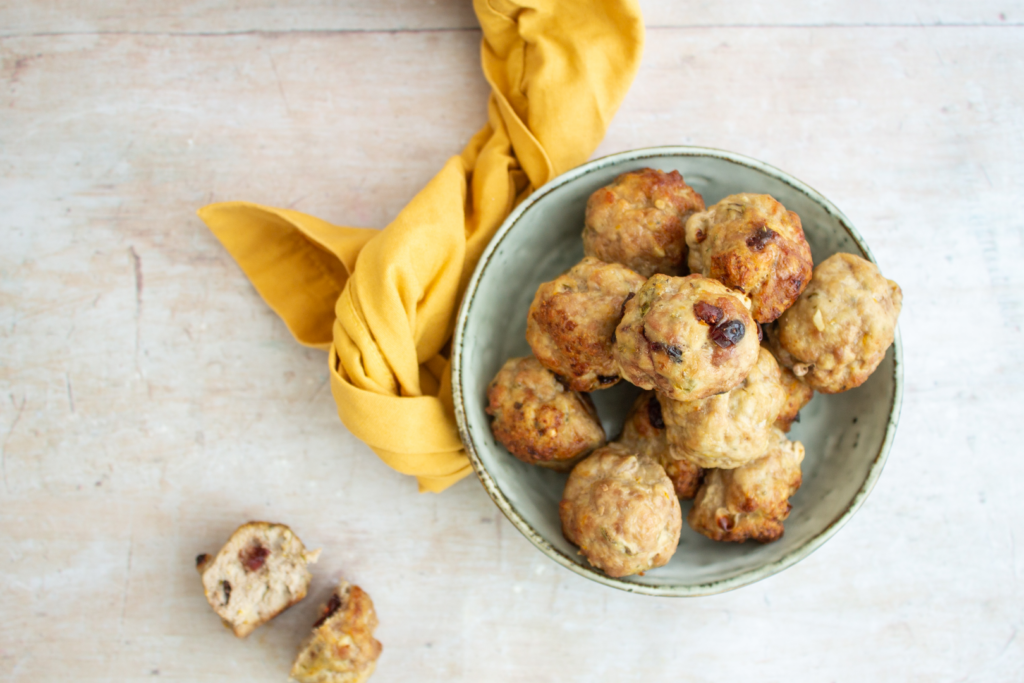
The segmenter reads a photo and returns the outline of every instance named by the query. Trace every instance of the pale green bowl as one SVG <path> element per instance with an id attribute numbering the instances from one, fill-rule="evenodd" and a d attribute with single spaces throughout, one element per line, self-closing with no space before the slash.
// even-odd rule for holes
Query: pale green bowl
<path id="1" fill-rule="evenodd" d="M 902 395 L 902 355 L 899 333 L 879 368 L 863 386 L 838 395 L 819 395 L 803 410 L 789 437 L 806 445 L 802 487 L 791 500 L 793 508 L 781 539 L 767 545 L 716 543 L 692 531 L 685 522 L 690 503 L 683 500 L 684 523 L 678 550 L 667 566 L 617 580 L 592 567 L 562 535 L 558 508 L 567 475 L 521 463 L 493 439 L 486 413 L 486 387 L 507 358 L 530 354 L 524 335 L 528 307 L 539 284 L 557 276 L 584 257 L 581 236 L 587 197 L 622 173 L 645 167 L 679 171 L 710 205 L 736 192 L 769 193 L 800 216 L 816 264 L 836 252 L 849 252 L 874 260 L 866 244 L 844 215 L 818 192 L 774 167 L 734 153 L 695 147 L 661 147 L 620 153 L 587 163 L 557 178 L 533 193 L 509 216 L 483 254 L 465 294 L 454 334 L 452 362 L 454 403 L 461 437 L 482 484 L 501 511 L 538 549 L 563 566 L 597 582 L 631 592 L 665 596 L 697 596 L 726 591 L 763 579 L 800 561 L 837 532 L 861 506 L 880 475 L 896 430 Z M 609 437 L 614 439 L 638 390 L 624 383 L 592 394 Z"/>

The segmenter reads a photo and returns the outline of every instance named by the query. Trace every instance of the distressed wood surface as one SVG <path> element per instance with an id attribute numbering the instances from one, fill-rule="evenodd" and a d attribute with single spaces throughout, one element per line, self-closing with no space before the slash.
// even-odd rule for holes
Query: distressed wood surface
<path id="1" fill-rule="evenodd" d="M 470 0 L 376 0 L 370 3 L 353 0 L 305 0 L 289 3 L 261 0 L 237 4 L 204 0 L 165 0 L 156 5 L 144 0 L 37 0 L 0 7 L 0 35 L 112 32 L 141 33 L 208 33 L 306 31 L 395 31 L 477 29 Z M 770 3 L 753 0 L 671 2 L 667 0 L 639 0 L 648 28 L 682 27 L 766 26 L 889 25 L 1022 25 L 1024 12 L 1019 4 L 1000 0 L 909 0 L 901 3 L 883 0 L 843 1 L 798 0 Z"/>
<path id="2" fill-rule="evenodd" d="M 13 681 L 81 680 L 281 681 L 314 613 L 338 575 L 364 586 L 378 605 L 384 654 L 373 681 L 486 681 L 721 680 L 754 674 L 762 680 L 1020 681 L 1024 676 L 1022 561 L 1014 539 L 1021 503 L 1024 384 L 1024 223 L 1016 206 L 1024 186 L 1024 31 L 1020 6 L 997 2 L 811 3 L 644 2 L 648 38 L 643 67 L 597 155 L 656 144 L 697 144 L 735 150 L 785 169 L 831 198 L 862 231 L 887 275 L 903 285 L 906 393 L 897 439 L 879 486 L 851 523 L 812 557 L 771 579 L 725 595 L 684 601 L 628 595 L 589 582 L 547 561 L 499 514 L 474 478 L 440 495 L 416 495 L 414 483 L 388 469 L 335 418 L 324 354 L 299 347 L 193 212 L 208 201 L 247 199 L 298 209 L 343 224 L 382 227 L 484 121 L 487 89 L 478 69 L 479 37 L 467 2 L 185 2 L 41 1 L 0 7 L 0 656 L 0 677 Z M 237 524 L 252 517 L 283 521 L 322 553 L 309 598 L 243 642 L 222 628 L 202 596 L 192 558 L 218 547 Z"/>

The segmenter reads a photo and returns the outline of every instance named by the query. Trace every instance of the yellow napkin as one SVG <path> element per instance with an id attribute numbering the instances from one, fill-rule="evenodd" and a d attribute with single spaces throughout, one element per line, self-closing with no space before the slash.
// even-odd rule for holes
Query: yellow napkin
<path id="1" fill-rule="evenodd" d="M 332 391 L 343 423 L 394 469 L 418 478 L 420 489 L 439 492 L 471 472 L 454 420 L 447 349 L 462 293 L 483 249 L 512 208 L 536 188 L 586 160 L 598 145 L 638 69 L 643 43 L 643 26 L 636 0 L 473 0 L 483 32 L 482 65 L 491 89 L 487 122 L 459 156 L 453 157 L 387 228 L 381 231 L 337 226 L 299 212 L 240 202 L 212 204 L 198 213 L 239 264 L 263 298 L 280 315 L 300 343 L 329 350 Z"/>

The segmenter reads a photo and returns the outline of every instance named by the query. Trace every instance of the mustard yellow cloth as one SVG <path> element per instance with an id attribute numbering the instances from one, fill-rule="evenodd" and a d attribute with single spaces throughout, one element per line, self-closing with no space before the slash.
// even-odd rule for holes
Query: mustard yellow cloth
<path id="1" fill-rule="evenodd" d="M 417 477 L 421 490 L 440 492 L 471 472 L 454 420 L 447 349 L 462 293 L 483 249 L 514 206 L 536 188 L 587 159 L 597 147 L 636 73 L 642 52 L 643 26 L 636 0 L 474 0 L 474 6 L 483 31 L 482 68 L 491 88 L 487 123 L 383 231 L 338 226 L 299 212 L 240 202 L 212 204 L 198 213 L 236 260 L 261 295 L 282 318 L 300 343 L 329 350 L 331 386 L 342 422 L 394 469 Z"/>

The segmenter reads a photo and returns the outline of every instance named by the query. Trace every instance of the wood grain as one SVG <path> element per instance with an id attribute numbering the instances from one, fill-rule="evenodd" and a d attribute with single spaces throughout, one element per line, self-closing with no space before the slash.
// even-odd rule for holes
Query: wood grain
<path id="1" fill-rule="evenodd" d="M 502 518 L 474 479 L 439 496 L 415 494 L 415 483 L 389 470 L 336 419 L 323 354 L 297 346 L 193 212 L 209 200 L 248 199 L 299 209 L 344 224 L 382 227 L 484 121 L 487 90 L 477 66 L 479 41 L 467 3 L 165 3 L 156 15 L 138 3 L 45 1 L 0 8 L 0 327 L 0 676 L 10 681 L 282 680 L 320 601 L 340 574 L 364 587 L 378 605 L 384 654 L 374 681 L 467 681 L 720 680 L 757 674 L 762 680 L 1014 681 L 1024 677 L 1022 551 L 1016 548 L 1024 393 L 1024 227 L 1017 206 L 1024 169 L 1024 31 L 1012 7 L 989 2 L 774 4 L 645 2 L 644 10 L 651 29 L 641 71 L 598 154 L 657 144 L 698 144 L 735 150 L 780 166 L 833 199 L 867 238 L 886 275 L 903 286 L 907 391 L 897 439 L 881 483 L 849 526 L 811 557 L 776 577 L 730 594 L 686 601 L 630 596 L 588 582 L 548 561 Z M 242 642 L 222 628 L 202 597 L 192 558 L 220 546 L 237 524 L 254 517 L 289 523 L 309 546 L 325 548 L 309 599 Z"/>
<path id="2" fill-rule="evenodd" d="M 284 3 L 261 0 L 243 3 L 203 0 L 165 0 L 157 5 L 143 0 L 37 0 L 0 6 L 0 36 L 61 33 L 150 33 L 323 32 L 470 30 L 478 28 L 470 0 L 377 0 L 371 3 L 348 0 L 300 0 Z M 757 0 L 669 2 L 665 0 L 640 0 L 640 5 L 648 28 L 748 26 L 865 26 L 982 25 L 995 26 L 1022 25 L 1024 14 L 1020 6 L 1001 0 L 911 0 L 907 2 L 790 0 L 768 4 Z"/>

